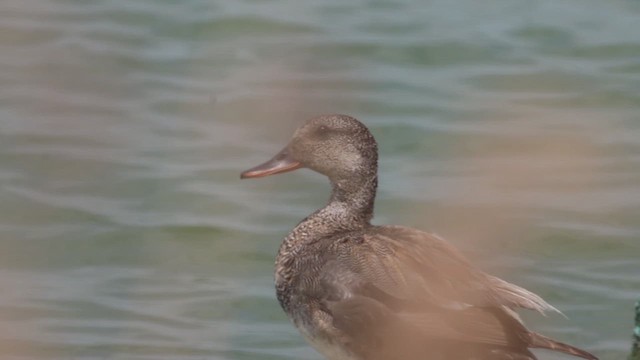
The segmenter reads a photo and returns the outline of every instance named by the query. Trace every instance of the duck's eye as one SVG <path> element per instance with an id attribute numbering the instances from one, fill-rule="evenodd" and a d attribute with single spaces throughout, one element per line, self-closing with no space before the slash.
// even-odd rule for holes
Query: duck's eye
<path id="1" fill-rule="evenodd" d="M 325 138 L 329 135 L 330 131 L 330 130 L 327 126 L 323 125 L 321 125 L 316 131 L 316 136 L 320 138 Z"/>

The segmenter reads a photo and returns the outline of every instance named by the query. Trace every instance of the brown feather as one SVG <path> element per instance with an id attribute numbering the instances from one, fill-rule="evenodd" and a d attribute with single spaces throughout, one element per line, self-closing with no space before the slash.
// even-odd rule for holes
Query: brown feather
<path id="1" fill-rule="evenodd" d="M 570 345 L 554 340 L 537 333 L 532 332 L 530 333 L 531 339 L 530 346 L 532 347 L 548 349 L 563 352 L 574 356 L 581 357 L 585 359 L 594 360 L 598 360 L 598 358 L 592 354 L 588 352 Z"/>

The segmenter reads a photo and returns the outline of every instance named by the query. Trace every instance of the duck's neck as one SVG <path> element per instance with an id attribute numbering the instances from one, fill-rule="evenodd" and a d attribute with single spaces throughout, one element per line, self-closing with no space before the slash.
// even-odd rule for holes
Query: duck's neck
<path id="1" fill-rule="evenodd" d="M 369 226 L 372 217 L 377 186 L 377 176 L 374 174 L 359 181 L 344 182 L 338 181 L 332 181 L 333 190 L 328 205 L 316 211 L 298 224 L 283 241 L 280 247 L 276 261 L 275 281 L 279 300 L 285 310 L 289 308 L 289 300 L 286 295 L 287 290 L 294 278 L 300 265 L 296 261 L 309 245 L 323 239 L 327 239 L 336 234 L 364 229 Z"/>
<path id="2" fill-rule="evenodd" d="M 307 243 L 339 232 L 359 230 L 369 226 L 372 217 L 377 186 L 377 177 L 375 174 L 355 181 L 332 181 L 333 190 L 328 205 L 316 211 L 298 224 L 285 240 L 281 249 L 297 249 Z"/>
<path id="3" fill-rule="evenodd" d="M 369 225 L 370 221 L 373 216 L 374 205 L 378 182 L 376 174 L 371 176 L 365 177 L 358 181 L 352 179 L 340 181 L 332 181 L 332 193 L 328 204 L 318 212 L 325 216 L 337 217 L 348 222 L 347 226 L 351 224 L 356 226 L 365 225 Z"/>

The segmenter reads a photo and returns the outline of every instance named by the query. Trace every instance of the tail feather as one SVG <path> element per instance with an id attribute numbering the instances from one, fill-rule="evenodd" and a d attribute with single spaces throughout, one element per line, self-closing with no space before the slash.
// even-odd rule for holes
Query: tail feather
<path id="1" fill-rule="evenodd" d="M 518 307 L 530 309 L 538 312 L 544 315 L 546 311 L 556 312 L 566 318 L 564 314 L 556 308 L 551 305 L 539 296 L 523 288 L 493 276 L 489 276 L 488 278 L 491 282 L 493 287 L 498 293 L 504 305 L 512 307 Z"/>
<path id="2" fill-rule="evenodd" d="M 562 352 L 568 354 L 586 359 L 593 360 L 598 360 L 598 358 L 592 354 L 586 351 L 564 343 L 554 340 L 544 336 L 537 333 L 530 333 L 531 339 L 530 347 L 541 348 L 553 350 Z"/>

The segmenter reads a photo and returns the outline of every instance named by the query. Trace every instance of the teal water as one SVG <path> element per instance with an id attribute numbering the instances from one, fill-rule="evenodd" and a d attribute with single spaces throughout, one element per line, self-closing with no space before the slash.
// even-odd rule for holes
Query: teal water
<path id="1" fill-rule="evenodd" d="M 328 190 L 325 179 L 306 170 L 256 181 L 239 181 L 239 172 L 268 158 L 284 144 L 298 123 L 317 113 L 338 112 L 352 114 L 368 124 L 380 143 L 382 175 L 375 222 L 409 225 L 436 232 L 462 248 L 484 268 L 539 293 L 570 318 L 524 314 L 533 329 L 583 347 L 607 359 L 624 359 L 630 346 L 634 302 L 640 298 L 640 5 L 637 1 L 546 0 L 532 1 L 285 1 L 140 0 L 136 1 L 2 0 L 0 14 L 0 359 L 321 359 L 300 338 L 277 305 L 272 287 L 273 260 L 281 239 L 300 219 L 325 202 Z M 541 359 L 564 358 L 540 352 Z"/>

